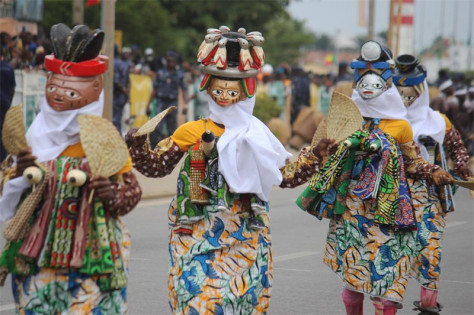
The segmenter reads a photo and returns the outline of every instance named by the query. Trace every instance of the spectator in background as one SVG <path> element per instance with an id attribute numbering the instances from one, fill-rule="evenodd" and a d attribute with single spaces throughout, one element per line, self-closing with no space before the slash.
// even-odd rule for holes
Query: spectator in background
<path id="1" fill-rule="evenodd" d="M 300 111 L 303 106 L 310 106 L 310 84 L 309 79 L 305 75 L 302 68 L 298 67 L 293 70 L 294 76 L 292 82 L 292 97 L 291 120 L 291 125 L 295 121 Z"/>
<path id="2" fill-rule="evenodd" d="M 7 61 L 2 60 L 3 57 L 0 57 L 0 113 L 0 130 L 2 130 L 6 112 L 7 112 L 10 107 L 14 94 L 14 90 L 16 85 L 14 71 Z M 7 153 L 3 145 L 1 137 L 0 138 L 0 162 L 6 158 Z"/>
<path id="3" fill-rule="evenodd" d="M 327 117 L 328 115 L 331 99 L 332 94 L 333 90 L 331 77 L 328 73 L 328 75 L 324 76 L 323 83 L 320 87 L 320 92 L 319 96 L 320 104 L 320 111 Z"/>
<path id="4" fill-rule="evenodd" d="M 337 82 L 346 81 L 351 81 L 351 83 L 353 79 L 353 75 L 348 71 L 348 63 L 344 61 L 343 61 L 339 63 L 338 72 Z"/>
<path id="5" fill-rule="evenodd" d="M 12 47 L 15 43 L 13 42 L 11 37 L 10 34 L 9 34 L 5 32 L 1 32 L 0 35 L 0 50 L 1 48 L 0 55 L 4 61 L 10 61 L 12 57 Z"/>
<path id="6" fill-rule="evenodd" d="M 147 112 L 150 116 L 152 102 L 156 99 L 156 114 L 166 109 L 171 106 L 178 106 L 179 90 L 182 91 L 184 102 L 186 105 L 188 99 L 182 71 L 178 69 L 178 56 L 176 52 L 170 50 L 166 55 L 166 67 L 158 70 L 154 82 L 153 91 L 148 104 Z M 164 118 L 163 121 L 166 127 L 166 131 L 163 131 L 163 124 L 159 124 L 155 130 L 155 131 L 150 134 L 150 140 L 151 146 L 153 149 L 160 140 L 173 134 L 177 127 L 177 111 L 174 111 Z M 185 106 L 183 108 L 183 112 L 187 111 Z"/>
<path id="7" fill-rule="evenodd" d="M 140 53 L 139 47 L 137 44 L 133 44 L 132 46 L 130 58 L 131 64 L 132 62 L 131 66 L 135 66 L 135 65 L 139 64 L 139 63 L 142 58 L 141 51 Z"/>
<path id="8" fill-rule="evenodd" d="M 320 88 L 322 80 L 322 79 L 321 75 L 313 74 L 311 78 L 310 91 L 311 98 L 310 99 L 310 104 L 311 108 L 316 109 L 314 110 L 320 111 Z"/>
<path id="9" fill-rule="evenodd" d="M 122 52 L 118 58 L 118 48 L 119 47 L 115 46 L 114 71 L 114 83 L 113 110 L 113 123 L 121 135 L 122 133 L 121 126 L 123 111 L 125 105 L 129 97 L 130 79 L 129 77 L 130 67 L 128 60 L 130 58 L 131 50 L 129 47 L 123 47 Z"/>
<path id="10" fill-rule="evenodd" d="M 190 66 L 189 70 L 192 76 L 188 90 L 192 93 L 190 99 L 194 100 L 192 104 L 194 109 L 193 114 L 193 119 L 197 120 L 209 117 L 209 111 L 207 93 L 204 91 L 200 91 L 200 84 L 204 75 L 202 73 L 197 66 Z"/>
<path id="11" fill-rule="evenodd" d="M 285 120 L 285 113 L 286 99 L 290 92 L 291 93 L 290 89 L 288 88 L 289 84 L 287 81 L 287 70 L 282 67 L 277 67 L 274 74 L 274 79 L 271 83 L 268 89 L 269 91 L 269 95 L 273 97 L 276 100 L 277 104 L 281 111 L 280 114 L 280 119 Z"/>
<path id="12" fill-rule="evenodd" d="M 459 106 L 459 101 L 454 94 L 455 92 L 455 88 L 453 83 L 451 80 L 447 80 L 441 84 L 439 88 L 441 92 L 444 97 L 445 103 L 443 107 L 441 112 L 445 114 L 449 119 L 451 121 L 454 123 L 456 113 Z"/>
<path id="13" fill-rule="evenodd" d="M 155 59 L 154 50 L 151 48 L 146 48 L 144 53 L 144 57 L 140 61 L 140 70 L 141 74 L 144 74 L 152 76 L 154 78 L 159 67 L 158 68 L 158 63 L 156 57 Z"/>
<path id="14" fill-rule="evenodd" d="M 436 82 L 436 85 L 439 86 L 444 82 L 450 79 L 447 71 L 443 69 L 442 69 L 438 71 L 438 78 Z"/>

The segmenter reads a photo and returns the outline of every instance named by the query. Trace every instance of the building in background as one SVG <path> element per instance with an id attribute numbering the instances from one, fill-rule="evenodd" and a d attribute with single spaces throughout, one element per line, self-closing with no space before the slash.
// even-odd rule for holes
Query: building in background
<path id="1" fill-rule="evenodd" d="M 43 18 L 43 0 L 0 0 L 0 31 L 9 33 L 10 34 L 17 34 L 23 31 L 28 31 L 33 34 L 37 34 L 38 27 L 36 22 L 40 22 Z"/>

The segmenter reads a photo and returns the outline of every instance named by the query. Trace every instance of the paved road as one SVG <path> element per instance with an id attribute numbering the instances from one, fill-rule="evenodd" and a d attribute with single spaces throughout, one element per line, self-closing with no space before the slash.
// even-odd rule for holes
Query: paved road
<path id="1" fill-rule="evenodd" d="M 275 264 L 274 279 L 270 315 L 344 314 L 344 308 L 340 298 L 341 282 L 322 262 L 322 253 L 328 222 L 317 220 L 297 209 L 294 203 L 295 198 L 302 188 L 292 190 L 274 190 L 271 205 L 271 228 L 273 237 Z M 132 234 L 132 252 L 129 291 L 129 313 L 133 315 L 158 314 L 170 314 L 167 298 L 167 267 L 168 261 L 166 212 L 169 199 L 143 201 L 137 209 L 124 219 Z M 447 230 L 445 234 L 442 268 L 442 282 L 439 300 L 445 307 L 443 315 L 465 315 L 474 313 L 474 279 L 473 268 L 474 264 L 473 243 L 474 203 L 467 191 L 461 190 L 456 196 L 457 211 L 449 215 Z M 0 289 L 0 315 L 13 313 L 13 304 L 9 285 Z M 409 284 L 404 307 L 398 314 L 416 314 L 411 309 L 412 300 L 418 299 L 418 285 L 412 280 Z M 373 314 L 373 308 L 367 297 L 365 308 L 367 314 Z"/>

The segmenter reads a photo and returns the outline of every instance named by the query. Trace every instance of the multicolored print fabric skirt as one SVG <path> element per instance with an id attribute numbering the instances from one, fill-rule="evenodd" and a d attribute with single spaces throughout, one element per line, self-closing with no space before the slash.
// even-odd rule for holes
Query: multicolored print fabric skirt
<path id="1" fill-rule="evenodd" d="M 214 206 L 207 206 L 205 210 L 206 217 L 193 225 L 193 235 L 182 235 L 174 233 L 173 228 L 176 221 L 176 204 L 173 200 L 169 210 L 169 219 L 170 243 L 169 302 L 174 314 L 192 315 L 221 314 L 265 314 L 269 307 L 272 278 L 272 263 L 271 240 L 270 232 L 266 221 L 267 228 L 261 231 L 250 230 L 247 226 L 248 211 L 243 211 L 241 201 L 234 198 L 230 211 L 213 211 Z"/>
<path id="2" fill-rule="evenodd" d="M 357 184 L 357 180 L 351 180 L 348 189 L 346 211 L 330 220 L 323 260 L 335 273 L 339 275 L 348 289 L 366 293 L 375 297 L 379 297 L 399 302 L 403 300 L 413 260 L 417 253 L 416 236 L 417 231 L 409 230 L 394 230 L 391 226 L 374 223 L 375 209 L 373 201 L 363 201 L 355 195 L 354 190 Z M 413 191 L 416 193 L 418 187 L 412 187 Z"/>
<path id="3" fill-rule="evenodd" d="M 429 289 L 435 290 L 439 289 L 440 275 L 440 266 L 441 258 L 443 233 L 447 222 L 446 215 L 443 211 L 442 205 L 439 199 L 435 189 L 428 190 L 425 180 L 409 181 L 413 205 L 416 207 L 417 235 L 416 243 L 417 255 L 413 262 L 411 275 L 423 286 Z"/>
<path id="4" fill-rule="evenodd" d="M 99 285 L 99 276 L 91 276 L 77 272 L 66 272 L 60 269 L 44 268 L 40 268 L 39 273 L 29 276 L 18 276 L 12 275 L 12 289 L 15 302 L 17 306 L 17 314 L 27 315 L 40 314 L 64 314 L 75 315 L 92 314 L 96 315 L 109 314 L 127 314 L 126 299 L 126 287 L 121 289 L 102 292 Z M 121 239 L 121 252 L 126 271 L 128 272 L 131 240 L 129 230 L 117 219 L 117 223 L 122 227 L 116 231 L 122 231 L 122 235 L 117 235 L 117 239 Z"/>

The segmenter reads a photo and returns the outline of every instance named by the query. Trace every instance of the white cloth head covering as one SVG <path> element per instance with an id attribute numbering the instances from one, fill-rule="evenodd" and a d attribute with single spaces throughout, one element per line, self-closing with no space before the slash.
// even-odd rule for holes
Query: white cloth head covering
<path id="1" fill-rule="evenodd" d="M 36 155 L 39 162 L 42 162 L 54 159 L 70 145 L 80 142 L 79 131 L 79 125 L 77 119 L 78 115 L 87 114 L 101 116 L 103 111 L 104 99 L 103 90 L 98 100 L 76 110 L 56 111 L 48 104 L 45 97 L 40 104 L 40 112 L 34 120 L 26 134 L 26 138 L 28 143 L 32 148 L 33 155 Z"/>
<path id="2" fill-rule="evenodd" d="M 269 200 L 271 190 L 274 185 L 279 185 L 282 181 L 282 175 L 280 169 L 291 156 L 285 149 L 281 143 L 261 121 L 252 115 L 255 104 L 255 98 L 250 98 L 227 107 L 220 106 L 213 101 L 211 97 L 207 97 L 210 111 L 210 119 L 225 126 L 225 130 L 217 144 L 219 169 L 232 191 L 239 193 L 254 193 L 261 199 L 265 201 Z"/>
<path id="3" fill-rule="evenodd" d="M 396 87 L 392 84 L 391 88 L 375 98 L 366 100 L 361 97 L 358 92 L 354 89 L 352 94 L 352 98 L 357 105 L 363 117 L 386 119 L 392 119 L 407 120 L 407 111 L 405 106 L 402 101 L 401 97 Z"/>
<path id="4" fill-rule="evenodd" d="M 419 145 L 422 157 L 427 161 L 429 157 L 426 147 L 419 141 L 420 136 L 429 136 L 442 145 L 444 140 L 446 125 L 444 118 L 437 112 L 430 108 L 429 103 L 430 105 L 428 86 L 425 79 L 424 84 L 424 91 L 413 103 L 407 110 L 408 114 L 407 117 L 412 127 L 414 140 Z"/>
<path id="5" fill-rule="evenodd" d="M 37 156 L 37 162 L 43 162 L 48 161 L 56 158 L 70 145 L 80 142 L 79 131 L 79 125 L 77 120 L 77 116 L 83 114 L 88 114 L 102 116 L 104 101 L 103 90 L 98 101 L 89 104 L 79 109 L 63 111 L 62 112 L 56 111 L 49 106 L 45 97 L 40 104 L 40 112 L 34 120 L 26 134 L 27 143 L 32 147 L 32 153 Z M 0 199 L 0 223 L 4 222 L 14 216 L 16 207 L 24 191 L 32 185 L 21 176 L 5 182 L 3 193 Z"/>

